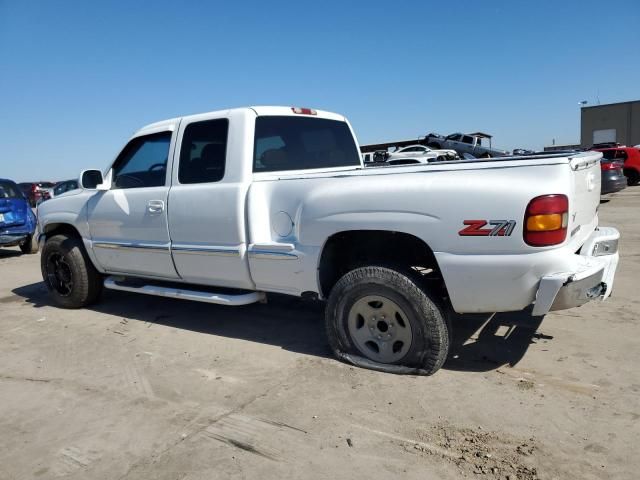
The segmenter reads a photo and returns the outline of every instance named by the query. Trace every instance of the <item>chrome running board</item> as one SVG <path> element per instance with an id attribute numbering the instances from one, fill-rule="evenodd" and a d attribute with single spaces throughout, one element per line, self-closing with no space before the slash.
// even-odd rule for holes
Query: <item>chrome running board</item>
<path id="1" fill-rule="evenodd" d="M 141 283 L 130 283 L 119 277 L 109 276 L 104 281 L 104 287 L 109 289 L 123 291 L 139 293 L 150 295 L 216 304 L 231 306 L 238 306 L 250 304 L 265 300 L 265 296 L 264 292 L 246 292 L 234 294 L 220 293 L 189 289 L 190 285 L 186 285 L 182 288 L 160 285 L 155 282 L 149 284 Z"/>

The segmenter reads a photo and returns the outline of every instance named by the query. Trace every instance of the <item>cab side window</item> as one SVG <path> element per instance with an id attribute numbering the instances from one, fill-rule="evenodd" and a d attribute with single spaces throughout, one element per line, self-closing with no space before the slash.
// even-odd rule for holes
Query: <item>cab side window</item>
<path id="1" fill-rule="evenodd" d="M 212 120 L 192 123 L 185 128 L 182 141 L 178 174 L 178 179 L 181 184 L 208 183 L 221 181 L 225 172 L 228 131 L 228 119 L 216 119 Z"/>
<path id="2" fill-rule="evenodd" d="M 166 173 L 169 149 L 172 133 L 167 131 L 161 133 L 138 137 L 132 140 L 123 150 L 114 163 L 113 170 L 113 189 L 122 189 L 165 186 L 166 182 Z"/>

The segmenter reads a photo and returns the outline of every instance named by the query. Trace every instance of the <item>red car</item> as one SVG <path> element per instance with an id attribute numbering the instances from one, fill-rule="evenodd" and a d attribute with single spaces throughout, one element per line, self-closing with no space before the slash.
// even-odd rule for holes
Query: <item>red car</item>
<path id="1" fill-rule="evenodd" d="M 42 201 L 49 199 L 50 195 L 47 189 L 54 187 L 55 184 L 51 182 L 24 182 L 18 184 L 27 200 L 29 201 L 29 205 L 33 208 Z"/>
<path id="2" fill-rule="evenodd" d="M 623 162 L 624 164 L 623 170 L 624 174 L 627 178 L 628 185 L 637 185 L 640 181 L 640 149 L 633 147 L 615 147 L 611 148 L 594 149 L 603 153 L 603 158 L 609 160 Z"/>

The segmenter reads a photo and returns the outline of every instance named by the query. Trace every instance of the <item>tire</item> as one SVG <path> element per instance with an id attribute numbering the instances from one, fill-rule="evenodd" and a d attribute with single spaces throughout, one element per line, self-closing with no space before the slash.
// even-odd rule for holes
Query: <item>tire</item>
<path id="1" fill-rule="evenodd" d="M 640 183 L 640 174 L 638 171 L 632 170 L 628 170 L 624 172 L 627 177 L 627 185 L 630 186 L 634 186 Z"/>
<path id="2" fill-rule="evenodd" d="M 356 364 L 380 370 L 401 373 L 417 373 L 431 375 L 441 368 L 447 357 L 450 344 L 450 330 L 446 313 L 443 307 L 430 296 L 408 273 L 404 273 L 399 269 L 377 266 L 365 266 L 348 272 L 336 284 L 331 291 L 325 313 L 325 321 L 328 341 L 337 357 L 350 359 L 357 358 L 364 359 Z"/>
<path id="3" fill-rule="evenodd" d="M 37 241 L 33 235 L 29 235 L 25 241 L 19 246 L 22 253 L 25 254 L 34 254 L 38 252 L 39 248 Z"/>
<path id="4" fill-rule="evenodd" d="M 41 269 L 43 278 L 51 297 L 58 306 L 71 309 L 84 307 L 96 301 L 100 296 L 103 285 L 102 276 L 95 268 L 88 257 L 81 240 L 76 237 L 59 234 L 47 239 L 41 253 Z"/>

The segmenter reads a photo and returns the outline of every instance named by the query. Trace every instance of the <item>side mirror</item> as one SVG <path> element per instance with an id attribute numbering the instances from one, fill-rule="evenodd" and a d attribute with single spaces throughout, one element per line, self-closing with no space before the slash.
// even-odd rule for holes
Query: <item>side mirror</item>
<path id="1" fill-rule="evenodd" d="M 88 189 L 93 190 L 98 189 L 98 186 L 104 183 L 102 172 L 99 170 L 90 169 L 92 170 L 83 170 L 80 175 L 79 184 L 84 189 Z"/>

